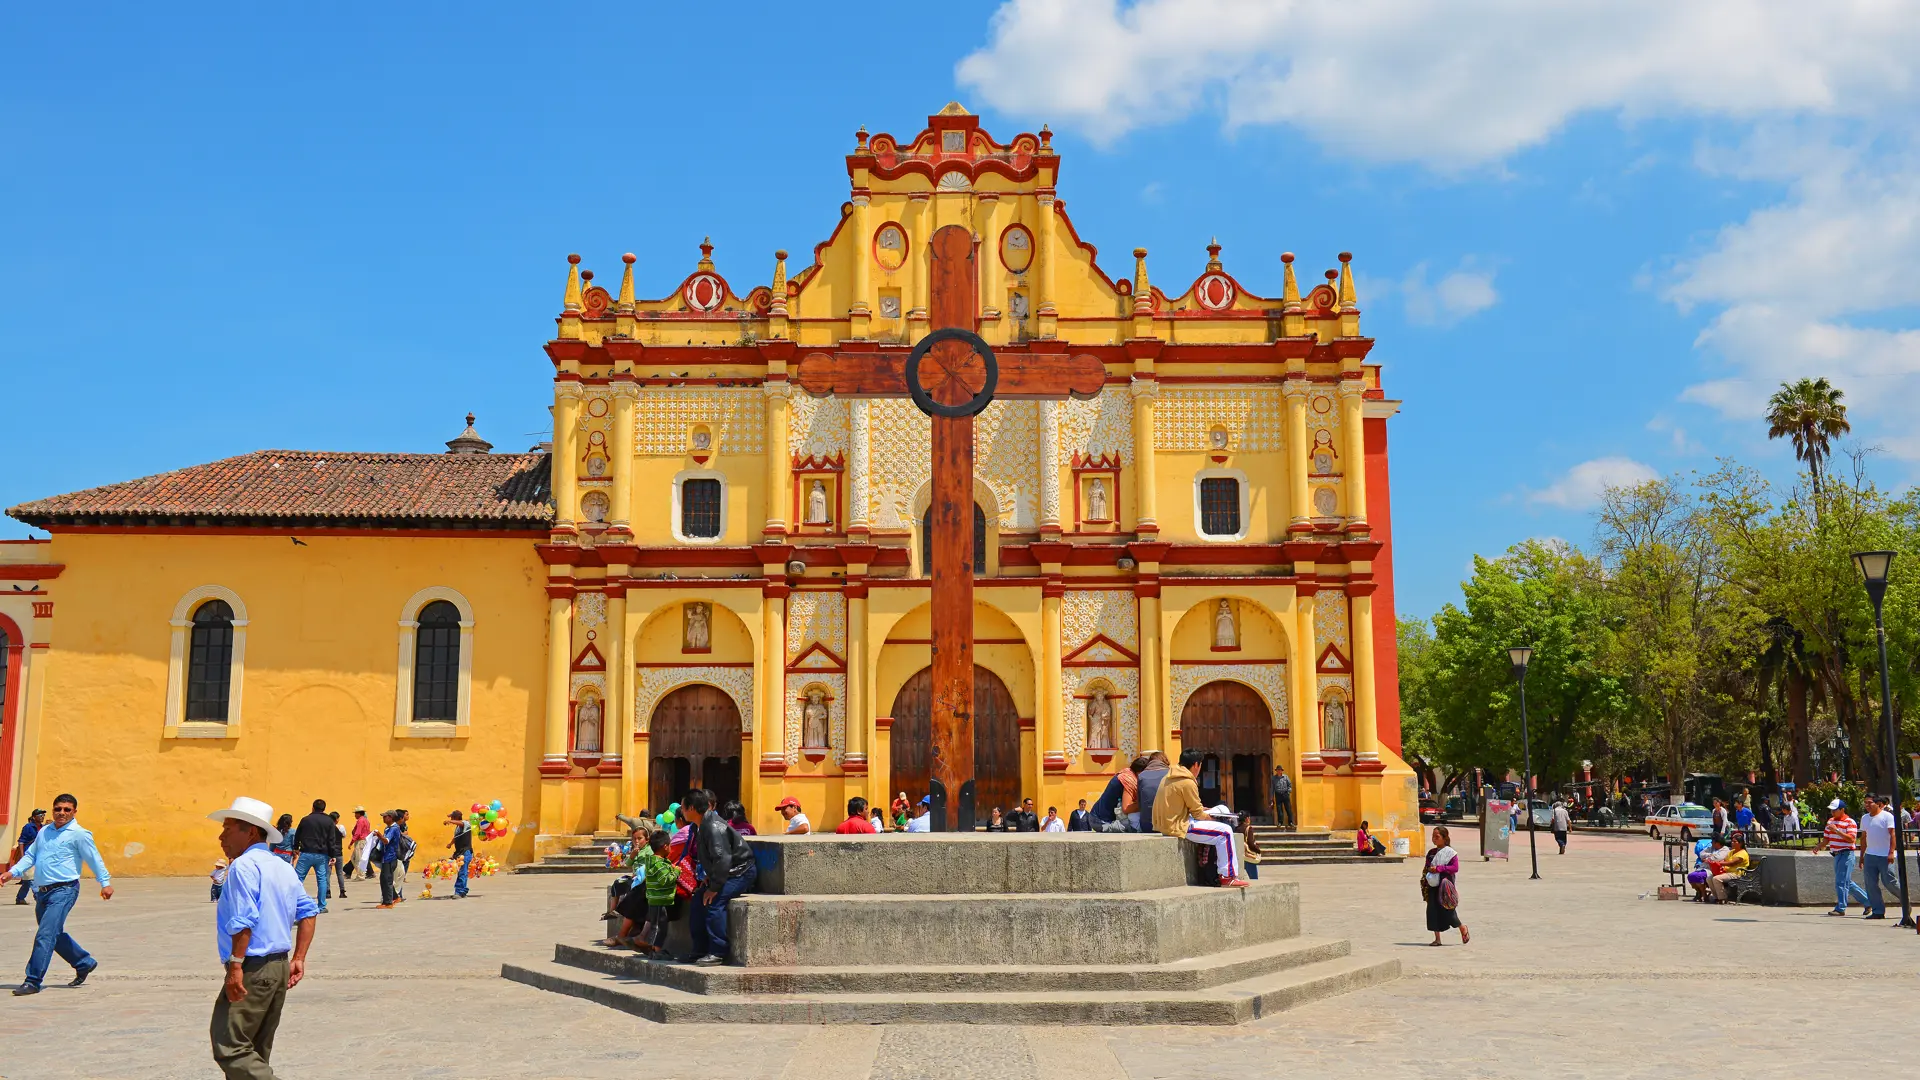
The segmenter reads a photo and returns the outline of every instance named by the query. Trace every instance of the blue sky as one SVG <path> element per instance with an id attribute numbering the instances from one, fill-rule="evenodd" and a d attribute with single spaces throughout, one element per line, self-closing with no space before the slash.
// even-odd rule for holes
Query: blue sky
<path id="1" fill-rule="evenodd" d="M 543 438 L 550 369 L 543 353 L 570 251 L 607 276 L 633 251 L 641 292 L 660 296 L 690 269 L 704 234 L 735 285 L 764 282 L 774 248 L 809 251 L 835 220 L 854 128 L 908 133 L 956 97 L 1000 135 L 1050 122 L 1064 158 L 1061 197 L 1111 272 L 1139 244 L 1160 283 L 1191 281 L 1217 234 L 1229 269 L 1255 290 L 1277 294 L 1283 249 L 1313 273 L 1354 251 L 1365 325 L 1403 412 L 1391 429 L 1402 610 L 1425 614 L 1454 596 L 1470 558 L 1539 534 L 1585 540 L 1596 486 L 1739 456 L 1786 477 L 1792 459 L 1765 439 L 1757 404 L 1780 378 L 1825 373 L 1846 388 L 1881 481 L 1904 486 L 1920 453 L 1920 182 L 1911 168 L 1920 16 L 1859 0 L 1814 23 L 1788 4 L 1704 2 L 1677 14 L 1651 3 L 1537 5 L 1469 0 L 1438 9 L 1397 0 L 1311 6 L 1284 0 L 1019 0 L 896 7 L 874 28 L 870 9 L 818 5 L 517 10 L 479 5 L 377 13 L 276 7 L 14 6 L 0 17 L 0 360 L 6 395 L 0 506 L 266 447 L 432 451 L 457 432 L 468 409 L 503 450 Z"/>

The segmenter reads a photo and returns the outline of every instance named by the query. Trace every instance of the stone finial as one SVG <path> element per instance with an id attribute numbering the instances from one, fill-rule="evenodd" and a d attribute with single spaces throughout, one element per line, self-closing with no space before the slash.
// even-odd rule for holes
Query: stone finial
<path id="1" fill-rule="evenodd" d="M 616 303 L 618 312 L 625 314 L 633 312 L 636 303 L 634 291 L 633 268 L 637 257 L 631 253 L 626 253 L 621 257 L 624 264 L 623 274 Z"/>
<path id="2" fill-rule="evenodd" d="M 490 453 L 494 445 L 479 436 L 474 427 L 476 416 L 470 412 L 466 416 L 466 428 L 455 438 L 447 442 L 447 454 L 460 454 L 465 455 Z"/>
<path id="3" fill-rule="evenodd" d="M 563 301 L 563 313 L 579 313 L 583 308 L 582 284 L 579 267 L 581 258 L 577 253 L 568 255 L 569 268 Z"/>
<path id="4" fill-rule="evenodd" d="M 697 267 L 703 271 L 712 271 L 714 266 L 711 256 L 714 246 L 709 236 L 704 237 L 700 245 L 701 258 Z"/>
<path id="5" fill-rule="evenodd" d="M 788 281 L 786 263 L 789 254 L 785 249 L 775 251 L 776 264 L 770 290 L 770 301 L 769 314 L 783 316 L 787 314 Z"/>
<path id="6" fill-rule="evenodd" d="M 1283 264 L 1283 289 L 1282 302 L 1284 311 L 1297 311 L 1302 308 L 1301 297 L 1294 267 L 1295 255 L 1290 252 L 1283 252 L 1281 256 Z"/>
<path id="7" fill-rule="evenodd" d="M 1133 253 L 1136 263 L 1134 286 L 1134 309 L 1137 314 L 1150 312 L 1152 308 L 1150 285 L 1146 261 L 1148 252 L 1145 247 L 1134 248 Z"/>
<path id="8" fill-rule="evenodd" d="M 861 125 L 856 132 L 856 153 L 863 153 L 869 150 L 869 134 L 864 125 Z"/>
<path id="9" fill-rule="evenodd" d="M 1343 312 L 1357 311 L 1357 306 L 1351 264 L 1352 256 L 1350 252 L 1340 252 L 1339 259 L 1341 265 L 1338 275 L 1338 294 L 1339 310 Z"/>
<path id="10" fill-rule="evenodd" d="M 1208 272 L 1218 272 L 1222 270 L 1222 264 L 1219 258 L 1219 254 L 1222 248 L 1216 237 L 1212 237 L 1206 248 L 1209 255 L 1207 266 Z"/>
<path id="11" fill-rule="evenodd" d="M 1043 124 L 1039 132 L 1039 149 L 1044 152 L 1051 150 L 1051 143 L 1052 133 L 1047 125 Z"/>

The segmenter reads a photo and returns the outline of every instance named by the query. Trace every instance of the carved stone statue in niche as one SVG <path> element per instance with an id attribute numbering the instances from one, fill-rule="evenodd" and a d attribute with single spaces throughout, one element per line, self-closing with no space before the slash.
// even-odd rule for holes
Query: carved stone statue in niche
<path id="1" fill-rule="evenodd" d="M 683 634 L 683 652 L 705 652 L 711 650 L 711 615 L 710 604 L 705 602 L 689 602 L 684 607 Z"/>
<path id="2" fill-rule="evenodd" d="M 1096 686 L 1091 692 L 1086 707 L 1086 745 L 1090 748 L 1111 748 L 1115 745 L 1114 738 L 1115 727 L 1113 706 L 1106 686 Z"/>
<path id="3" fill-rule="evenodd" d="M 824 481 L 815 479 L 810 482 L 805 520 L 806 524 L 826 524 L 830 520 L 827 494 Z"/>
<path id="4" fill-rule="evenodd" d="M 1110 520 L 1107 486 L 1104 478 L 1096 477 L 1089 481 L 1088 490 L 1088 520 L 1097 521 Z"/>
<path id="5" fill-rule="evenodd" d="M 1336 515 L 1338 504 L 1338 498 L 1334 490 L 1328 486 L 1315 489 L 1313 496 L 1313 506 L 1316 516 L 1323 517 L 1332 517 Z"/>
<path id="6" fill-rule="evenodd" d="M 598 698 L 593 696 L 584 696 L 576 706 L 574 748 L 577 753 L 599 753 L 601 749 L 603 710 Z"/>
<path id="7" fill-rule="evenodd" d="M 1029 303 L 1027 297 L 1024 293 L 1014 292 L 1010 300 L 1010 309 L 1011 317 L 1017 321 L 1024 321 L 1029 315 Z"/>
<path id="8" fill-rule="evenodd" d="M 829 745 L 829 710 L 825 699 L 826 691 L 815 685 L 806 691 L 806 700 L 801 711 L 802 746 L 813 748 L 823 748 Z"/>
<path id="9" fill-rule="evenodd" d="M 1238 649 L 1240 645 L 1232 602 L 1227 599 L 1221 599 L 1218 603 L 1213 622 L 1213 646 L 1219 649 Z"/>
<path id="10" fill-rule="evenodd" d="M 1215 450 L 1226 450 L 1228 446 L 1229 434 L 1224 428 L 1214 428 L 1210 434 L 1210 445 Z"/>
<path id="11" fill-rule="evenodd" d="M 692 445 L 695 450 L 702 451 L 708 450 L 711 446 L 711 433 L 705 428 L 695 429 L 692 435 Z"/>
<path id="12" fill-rule="evenodd" d="M 1335 697 L 1328 700 L 1324 707 L 1324 723 L 1325 729 L 1324 748 L 1331 750 L 1349 750 L 1347 715 L 1347 706 L 1342 698 Z"/>
<path id="13" fill-rule="evenodd" d="M 609 513 L 609 500 L 605 494 L 595 491 L 584 496 L 581 502 L 581 507 L 586 520 L 593 523 L 604 523 Z"/>

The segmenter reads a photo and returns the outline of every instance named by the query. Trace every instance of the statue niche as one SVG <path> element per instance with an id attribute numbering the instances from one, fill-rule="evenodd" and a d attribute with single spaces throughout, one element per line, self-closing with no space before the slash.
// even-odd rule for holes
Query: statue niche
<path id="1" fill-rule="evenodd" d="M 1213 619 L 1213 650 L 1236 650 L 1240 648 L 1240 643 L 1232 600 L 1221 599 L 1218 603 Z"/>
<path id="2" fill-rule="evenodd" d="M 815 749 L 826 748 L 829 744 L 829 713 L 825 689 L 817 685 L 806 688 L 805 701 L 801 710 L 801 745 L 806 748 Z"/>
<path id="3" fill-rule="evenodd" d="M 1326 701 L 1323 708 L 1324 734 L 1323 748 L 1327 750 L 1346 751 L 1351 749 L 1348 734 L 1348 713 L 1345 700 L 1338 696 L 1332 696 Z"/>
<path id="4" fill-rule="evenodd" d="M 810 483 L 804 520 L 806 524 L 827 524 L 830 520 L 829 502 L 825 482 L 819 479 L 814 479 Z"/>
<path id="5" fill-rule="evenodd" d="M 575 712 L 573 749 L 576 754 L 598 755 L 602 748 L 603 710 L 597 696 L 586 694 L 578 702 Z"/>
<path id="6" fill-rule="evenodd" d="M 689 602 L 683 606 L 683 652 L 702 653 L 711 651 L 711 604 L 707 602 Z"/>
<path id="7" fill-rule="evenodd" d="M 1089 693 L 1085 713 L 1085 745 L 1090 749 L 1112 749 L 1115 745 L 1114 711 L 1109 688 L 1103 684 L 1097 684 Z"/>

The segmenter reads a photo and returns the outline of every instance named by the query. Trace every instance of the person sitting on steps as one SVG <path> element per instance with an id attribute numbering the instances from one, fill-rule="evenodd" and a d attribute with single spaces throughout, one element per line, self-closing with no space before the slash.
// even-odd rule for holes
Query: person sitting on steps
<path id="1" fill-rule="evenodd" d="M 1250 883 L 1242 875 L 1232 827 L 1212 817 L 1199 799 L 1197 784 L 1190 769 L 1204 758 L 1198 751 L 1182 751 L 1178 765 L 1169 768 L 1159 784 L 1152 807 L 1152 825 L 1157 832 L 1213 847 L 1222 887 L 1246 888 Z"/>

